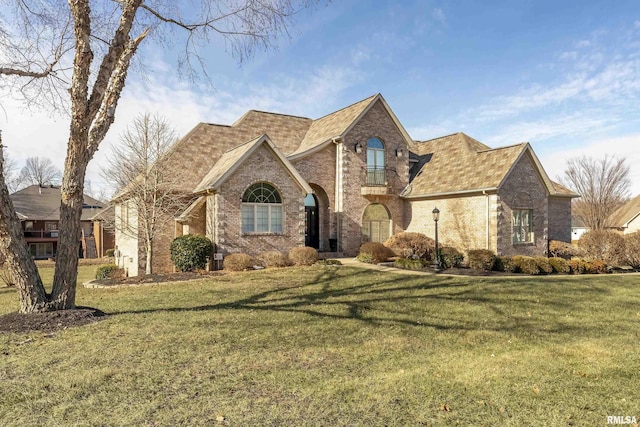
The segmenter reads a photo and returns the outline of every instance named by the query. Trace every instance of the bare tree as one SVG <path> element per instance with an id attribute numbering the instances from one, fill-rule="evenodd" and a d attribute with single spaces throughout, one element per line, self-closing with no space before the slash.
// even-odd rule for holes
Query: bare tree
<path id="1" fill-rule="evenodd" d="M 611 214 L 628 199 L 630 183 L 629 176 L 629 167 L 624 159 L 607 155 L 603 158 L 599 159 L 584 156 L 569 159 L 561 182 L 582 197 L 573 201 L 574 213 L 582 218 L 586 226 L 594 230 L 606 228 Z"/>
<path id="2" fill-rule="evenodd" d="M 137 222 L 124 221 L 116 215 L 114 229 L 130 237 L 142 240 L 145 248 L 145 274 L 152 274 L 153 247 L 154 239 L 167 225 L 174 222 L 174 218 L 184 211 L 190 201 L 179 191 L 182 187 L 183 177 L 175 173 L 168 174 L 164 173 L 170 160 L 169 149 L 177 140 L 177 134 L 163 117 L 146 113 L 138 116 L 120 137 L 121 144 L 115 147 L 102 170 L 103 178 L 114 184 L 118 190 L 115 200 L 127 200 L 137 215 Z"/>
<path id="3" fill-rule="evenodd" d="M 9 193 L 17 191 L 20 186 L 20 179 L 18 171 L 18 162 L 14 159 L 8 156 L 8 155 L 5 151 L 4 155 L 3 172 Z"/>
<path id="4" fill-rule="evenodd" d="M 62 175 L 61 171 L 56 167 L 50 159 L 39 157 L 30 157 L 26 159 L 25 164 L 21 171 L 18 179 L 21 185 L 38 185 L 42 186 L 49 185 L 59 185 Z"/>
<path id="5" fill-rule="evenodd" d="M 75 307 L 75 287 L 77 278 L 78 254 L 77 245 L 80 239 L 80 224 L 86 169 L 111 125 L 129 72 L 132 59 L 145 39 L 154 38 L 159 43 L 184 39 L 185 48 L 178 64 L 190 71 L 193 62 L 204 65 L 197 49 L 210 41 L 213 36 L 223 37 L 240 61 L 250 55 L 255 47 L 270 47 L 278 35 L 286 32 L 290 19 L 300 6 L 308 6 L 318 0 L 202 0 L 196 4 L 158 0 L 70 0 L 66 2 L 55 0 L 3 0 L 3 22 L 12 24 L 12 28 L 0 28 L 0 89 L 11 89 L 28 103 L 38 103 L 60 108 L 69 106 L 70 126 L 61 190 L 59 243 L 52 291 L 48 295 L 43 288 L 33 261 L 26 253 L 21 258 L 7 257 L 7 264 L 14 277 L 27 278 L 17 283 L 23 313 L 71 308 Z M 1 197 L 6 191 L 4 177 L 0 175 L 0 249 L 8 251 L 15 246 L 25 246 L 22 234 L 12 233 L 20 224 L 7 198 Z"/>

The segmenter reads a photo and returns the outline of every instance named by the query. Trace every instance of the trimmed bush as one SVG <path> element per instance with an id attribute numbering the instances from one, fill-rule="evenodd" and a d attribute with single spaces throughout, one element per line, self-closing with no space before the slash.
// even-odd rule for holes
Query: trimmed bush
<path id="1" fill-rule="evenodd" d="M 549 262 L 549 258 L 548 257 L 540 256 L 535 256 L 534 259 L 538 268 L 540 271 L 540 273 L 546 274 L 550 274 L 553 272 L 553 268 Z"/>
<path id="2" fill-rule="evenodd" d="M 453 267 L 457 267 L 463 262 L 464 258 L 463 254 L 453 247 L 446 247 L 439 248 L 440 259 L 439 260 L 440 264 L 443 269 L 447 269 Z"/>
<path id="3" fill-rule="evenodd" d="M 425 259 L 429 260 L 433 259 L 433 255 L 435 244 L 434 240 L 421 233 L 411 232 L 401 232 L 392 236 L 384 242 L 384 246 L 391 249 L 398 257 L 404 258 Z"/>
<path id="4" fill-rule="evenodd" d="M 401 258 L 394 261 L 394 267 L 399 268 L 411 270 L 420 270 L 424 268 L 430 264 L 427 260 L 419 259 Z"/>
<path id="5" fill-rule="evenodd" d="M 518 267 L 511 256 L 500 256 L 496 258 L 494 265 L 494 270 L 503 272 L 512 273 L 517 273 Z"/>
<path id="6" fill-rule="evenodd" d="M 576 257 L 581 256 L 581 252 L 580 248 L 573 244 L 561 241 L 553 240 L 549 240 L 549 254 L 553 257 L 557 257 L 562 258 L 566 260 Z"/>
<path id="7" fill-rule="evenodd" d="M 469 263 L 469 267 L 473 269 L 477 269 L 487 271 L 491 271 L 493 268 L 495 262 L 496 256 L 492 251 L 484 249 L 479 249 L 475 250 L 470 250 L 468 253 Z"/>
<path id="8" fill-rule="evenodd" d="M 622 234 L 609 230 L 591 230 L 582 235 L 578 243 L 579 247 L 584 253 L 585 258 L 591 260 L 601 260 L 610 265 L 619 265 L 625 262 L 625 240 Z"/>
<path id="9" fill-rule="evenodd" d="M 529 256 L 513 256 L 512 259 L 516 266 L 517 270 L 522 273 L 532 275 L 536 275 L 540 274 L 540 269 L 534 258 Z"/>
<path id="10" fill-rule="evenodd" d="M 333 266 L 338 266 L 342 265 L 342 262 L 340 260 L 336 259 L 320 259 L 317 263 L 318 265 Z"/>
<path id="11" fill-rule="evenodd" d="M 625 244 L 625 260 L 628 265 L 634 268 L 640 268 L 640 231 L 636 231 L 638 232 L 631 233 L 624 236 Z"/>
<path id="12" fill-rule="evenodd" d="M 576 274 L 584 274 L 586 268 L 585 261 L 579 258 L 574 258 L 572 259 L 567 261 L 567 263 L 571 270 L 571 273 Z"/>
<path id="13" fill-rule="evenodd" d="M 289 265 L 289 260 L 286 254 L 279 251 L 268 251 L 258 254 L 257 258 L 264 267 L 285 267 Z"/>
<path id="14" fill-rule="evenodd" d="M 588 273 L 593 274 L 603 274 L 607 272 L 607 264 L 601 260 L 591 260 L 588 264 Z"/>
<path id="15" fill-rule="evenodd" d="M 318 253 L 316 249 L 311 247 L 295 247 L 290 250 L 288 255 L 289 259 L 294 265 L 299 266 L 309 266 L 315 264 L 318 260 Z"/>
<path id="16" fill-rule="evenodd" d="M 115 249 L 107 249 L 105 252 L 105 256 L 108 257 L 113 257 L 115 253 Z"/>
<path id="17" fill-rule="evenodd" d="M 383 244 L 378 242 L 366 242 L 361 245 L 357 259 L 362 262 L 374 263 L 385 262 L 391 257 L 395 255 L 394 252 Z"/>
<path id="18" fill-rule="evenodd" d="M 249 270 L 253 269 L 255 262 L 254 258 L 247 254 L 243 253 L 235 253 L 225 256 L 223 262 L 223 269 L 230 271 L 242 271 Z"/>
<path id="19" fill-rule="evenodd" d="M 103 264 L 98 266 L 96 270 L 96 274 L 95 279 L 104 279 L 118 277 L 122 275 L 122 270 L 115 264 Z"/>
<path id="20" fill-rule="evenodd" d="M 571 269 L 567 262 L 568 261 L 563 258 L 559 257 L 552 257 L 547 260 L 553 269 L 553 272 L 563 274 L 567 274 L 571 272 Z"/>
<path id="21" fill-rule="evenodd" d="M 171 259 L 178 271 L 184 272 L 188 272 L 205 269 L 208 260 L 213 250 L 213 245 L 210 239 L 202 235 L 197 235 L 187 234 L 176 238 L 172 241 L 170 249 Z"/>

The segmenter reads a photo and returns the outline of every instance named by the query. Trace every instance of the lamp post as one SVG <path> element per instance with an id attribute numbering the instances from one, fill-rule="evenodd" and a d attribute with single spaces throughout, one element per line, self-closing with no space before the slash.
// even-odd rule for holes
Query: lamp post
<path id="1" fill-rule="evenodd" d="M 438 234 L 438 222 L 440 213 L 439 208 L 435 207 L 432 212 L 433 216 L 433 219 L 435 223 L 435 251 L 434 272 L 441 272 L 441 266 L 439 260 Z"/>

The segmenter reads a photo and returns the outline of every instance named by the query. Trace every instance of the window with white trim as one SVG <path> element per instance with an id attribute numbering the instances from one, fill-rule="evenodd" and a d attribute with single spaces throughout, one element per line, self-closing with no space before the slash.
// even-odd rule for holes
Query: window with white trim
<path id="1" fill-rule="evenodd" d="M 268 183 L 261 182 L 251 185 L 245 192 L 242 198 L 242 205 L 241 209 L 242 217 L 242 232 L 247 234 L 258 233 L 273 233 L 278 234 L 282 233 L 283 224 L 282 207 L 282 200 L 280 195 L 276 189 Z"/>
<path id="2" fill-rule="evenodd" d="M 533 218 L 533 209 L 515 209 L 512 211 L 513 219 L 513 244 L 529 243 L 534 243 Z"/>

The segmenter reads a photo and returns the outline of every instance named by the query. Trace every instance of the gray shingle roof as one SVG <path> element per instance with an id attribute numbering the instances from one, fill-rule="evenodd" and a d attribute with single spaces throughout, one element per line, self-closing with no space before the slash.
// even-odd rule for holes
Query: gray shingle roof
<path id="1" fill-rule="evenodd" d="M 60 210 L 61 194 L 59 186 L 48 186 L 42 187 L 38 185 L 32 185 L 9 195 L 12 201 L 16 212 L 20 215 L 20 219 L 57 221 L 60 217 Z M 81 220 L 85 221 L 89 220 L 98 213 L 107 205 L 87 195 L 84 195 L 84 205 Z"/>

